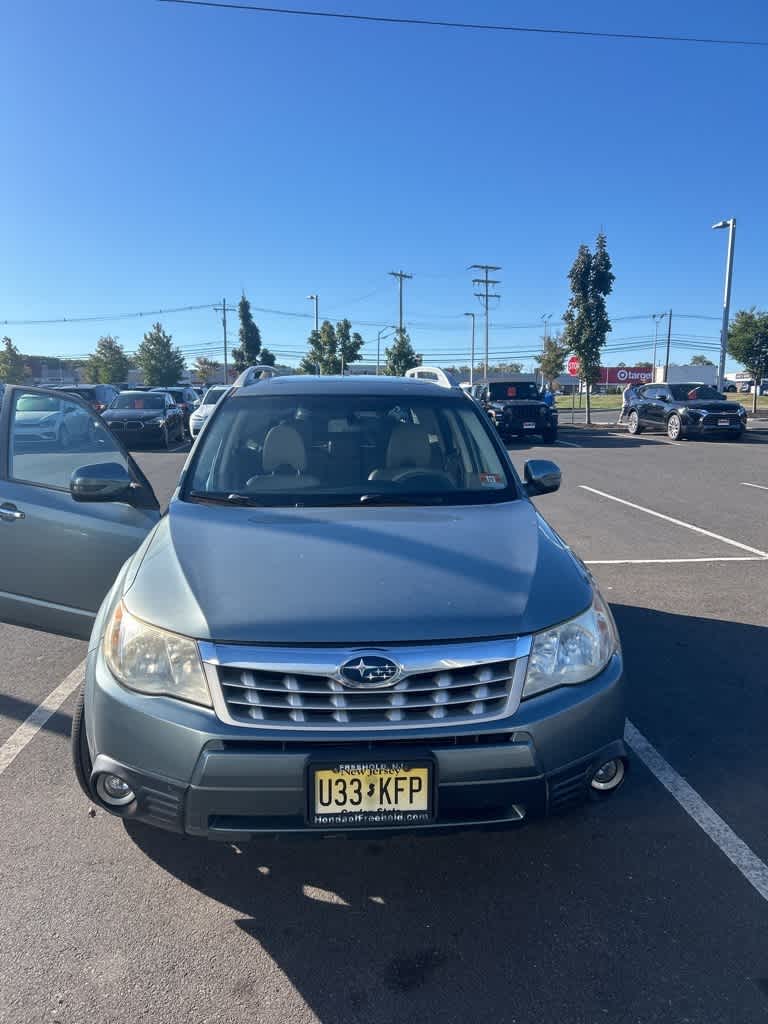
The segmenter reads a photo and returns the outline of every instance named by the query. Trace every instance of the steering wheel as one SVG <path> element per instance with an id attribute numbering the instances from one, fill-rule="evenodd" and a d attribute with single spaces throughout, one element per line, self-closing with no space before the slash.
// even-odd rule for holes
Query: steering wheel
<path id="1" fill-rule="evenodd" d="M 418 480 L 422 480 L 427 484 L 431 481 L 438 481 L 443 484 L 447 484 L 451 489 L 455 489 L 455 484 L 448 473 L 440 470 L 419 468 L 407 468 L 393 475 L 391 479 L 395 483 Z"/>

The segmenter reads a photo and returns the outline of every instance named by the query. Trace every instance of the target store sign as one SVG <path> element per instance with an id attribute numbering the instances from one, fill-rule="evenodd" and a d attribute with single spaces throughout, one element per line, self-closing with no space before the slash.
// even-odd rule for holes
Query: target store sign
<path id="1" fill-rule="evenodd" d="M 614 384 L 624 384 L 639 385 L 648 383 L 653 380 L 653 371 L 649 368 L 627 367 L 602 367 L 600 371 L 599 383 Z"/>

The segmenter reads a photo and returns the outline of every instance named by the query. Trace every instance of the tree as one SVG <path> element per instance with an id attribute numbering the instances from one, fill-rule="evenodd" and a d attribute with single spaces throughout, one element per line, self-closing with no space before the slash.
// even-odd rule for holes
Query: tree
<path id="1" fill-rule="evenodd" d="M 232 351 L 232 356 L 235 368 L 239 374 L 249 366 L 258 364 L 262 361 L 259 357 L 262 345 L 260 331 L 253 318 L 249 301 L 243 293 L 238 305 L 238 315 L 240 323 L 239 334 L 240 346 Z"/>
<path id="2" fill-rule="evenodd" d="M 653 370 L 653 363 L 650 361 L 640 361 L 635 364 L 636 368 L 641 369 Z"/>
<path id="3" fill-rule="evenodd" d="M 697 354 L 692 356 L 690 360 L 690 365 L 710 366 L 714 366 L 716 364 L 703 354 Z"/>
<path id="4" fill-rule="evenodd" d="M 605 298 L 611 292 L 615 278 L 606 245 L 605 235 L 601 231 L 597 236 L 594 254 L 584 243 L 580 246 L 568 276 L 572 293 L 564 318 L 565 328 L 563 340 L 580 359 L 581 366 L 580 377 L 586 384 L 586 421 L 591 423 L 590 406 L 590 386 L 599 380 L 601 351 L 611 327 L 606 308 Z"/>
<path id="5" fill-rule="evenodd" d="M 109 336 L 103 336 L 98 340 L 95 352 L 90 356 L 84 367 L 84 373 L 86 380 L 90 383 L 118 383 L 126 380 L 129 368 L 129 360 L 117 338 Z"/>
<path id="6" fill-rule="evenodd" d="M 565 372 L 565 363 L 569 348 L 559 333 L 553 336 L 544 338 L 542 352 L 534 358 L 545 381 L 551 389 L 559 376 Z"/>
<path id="7" fill-rule="evenodd" d="M 335 374 L 340 361 L 337 357 L 338 343 L 335 330 L 329 320 L 324 320 L 318 332 L 314 330 L 310 333 L 308 340 L 308 350 L 300 365 L 300 371 L 309 374 Z"/>
<path id="8" fill-rule="evenodd" d="M 728 354 L 745 366 L 755 380 L 755 386 L 753 396 L 753 413 L 757 411 L 757 402 L 761 379 L 768 374 L 768 312 L 757 310 L 754 306 L 749 310 L 739 310 L 729 328 L 727 346 Z"/>
<path id="9" fill-rule="evenodd" d="M 4 336 L 0 345 L 0 381 L 9 384 L 22 384 L 25 376 L 25 367 L 24 358 L 13 343 L 10 337 Z"/>
<path id="10" fill-rule="evenodd" d="M 163 330 L 162 323 L 158 322 L 153 325 L 152 331 L 146 332 L 136 354 L 136 362 L 143 375 L 146 384 L 156 386 L 170 386 L 178 383 L 185 370 L 185 361 L 182 352 L 172 344 L 172 336 Z"/>
<path id="11" fill-rule="evenodd" d="M 395 376 L 404 376 L 406 371 L 421 364 L 421 358 L 414 350 L 407 330 L 398 328 L 395 332 L 391 346 L 385 349 L 385 374 Z"/>
<path id="12" fill-rule="evenodd" d="M 363 342 L 362 336 L 357 332 L 351 332 L 351 323 L 347 318 L 336 324 L 336 331 L 339 359 L 339 372 L 343 372 L 350 364 L 359 361 Z"/>
<path id="13" fill-rule="evenodd" d="M 197 378 L 201 380 L 203 384 L 207 384 L 210 379 L 218 374 L 221 364 L 206 357 L 202 356 L 198 356 L 193 367 L 193 372 Z"/>

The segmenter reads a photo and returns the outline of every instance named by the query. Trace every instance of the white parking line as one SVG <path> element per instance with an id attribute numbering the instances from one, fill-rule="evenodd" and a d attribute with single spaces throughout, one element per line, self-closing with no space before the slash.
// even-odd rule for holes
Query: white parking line
<path id="1" fill-rule="evenodd" d="M 68 698 L 83 682 L 86 660 L 82 661 L 45 699 L 16 730 L 0 748 L 0 775 L 5 771 L 15 758 L 27 745 Z"/>
<path id="2" fill-rule="evenodd" d="M 628 559 L 598 560 L 585 560 L 586 565 L 626 565 L 659 564 L 700 563 L 725 562 L 739 562 L 768 561 L 765 557 L 758 555 L 754 556 L 716 556 L 694 557 L 668 558 Z"/>
<path id="3" fill-rule="evenodd" d="M 629 501 L 585 485 L 577 485 L 582 489 L 615 502 L 640 511 L 650 515 L 729 545 L 749 552 L 762 558 L 768 558 L 768 552 L 761 550 L 723 536 L 695 525 L 683 521 Z"/>
<path id="4" fill-rule="evenodd" d="M 625 726 L 625 739 L 637 756 L 709 838 L 734 865 L 763 898 L 768 901 L 768 867 L 714 810 L 664 758 L 628 719 Z"/>
<path id="5" fill-rule="evenodd" d="M 747 482 L 741 482 L 741 486 L 746 486 L 758 489 L 767 490 L 768 492 L 768 486 L 761 485 Z"/>
<path id="6" fill-rule="evenodd" d="M 572 442 L 559 440 L 555 443 L 558 445 L 571 447 L 580 448 L 583 446 L 582 445 Z"/>

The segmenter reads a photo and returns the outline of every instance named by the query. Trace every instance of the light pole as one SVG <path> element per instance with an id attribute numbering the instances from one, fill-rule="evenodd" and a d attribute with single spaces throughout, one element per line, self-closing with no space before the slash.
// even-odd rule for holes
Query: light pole
<path id="1" fill-rule="evenodd" d="M 655 326 L 655 331 L 653 351 L 653 371 L 652 382 L 655 383 L 658 335 L 658 329 L 660 321 L 668 314 L 665 313 L 654 313 L 652 315 Z"/>
<path id="2" fill-rule="evenodd" d="M 543 355 L 546 347 L 546 343 L 548 339 L 548 332 L 549 322 L 552 316 L 551 312 L 550 314 L 543 314 L 541 318 L 543 322 L 543 336 L 542 355 Z M 541 373 L 542 379 L 541 384 L 543 390 L 544 387 L 544 375 L 542 370 Z"/>
<path id="3" fill-rule="evenodd" d="M 471 333 L 471 349 L 470 372 L 470 387 L 474 384 L 475 345 L 475 312 L 468 312 L 463 314 L 467 317 L 471 317 L 472 324 Z"/>
<path id="4" fill-rule="evenodd" d="M 306 298 L 314 303 L 314 332 L 319 335 L 318 306 L 318 294 L 311 294 Z M 322 372 L 322 368 L 320 364 L 316 364 L 319 376 Z"/>
<path id="5" fill-rule="evenodd" d="M 725 364 L 728 334 L 729 318 L 735 241 L 736 219 L 732 218 L 712 224 L 712 229 L 720 229 L 729 228 L 723 306 L 723 315 L 721 329 L 721 345 L 718 378 L 718 386 L 721 391 L 724 385 Z"/>
<path id="6" fill-rule="evenodd" d="M 389 330 L 396 330 L 396 328 L 392 326 L 387 326 L 380 330 L 377 335 L 377 350 L 376 371 L 376 375 L 379 375 L 380 371 L 380 344 L 382 336 Z"/>

